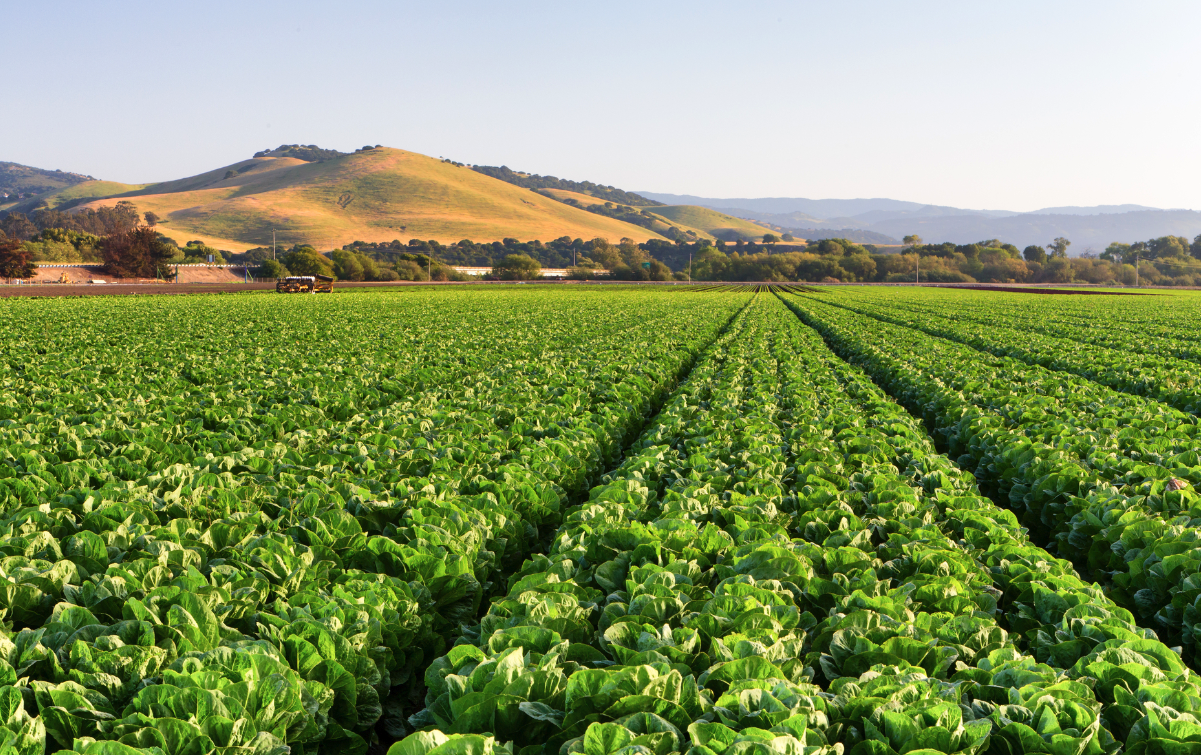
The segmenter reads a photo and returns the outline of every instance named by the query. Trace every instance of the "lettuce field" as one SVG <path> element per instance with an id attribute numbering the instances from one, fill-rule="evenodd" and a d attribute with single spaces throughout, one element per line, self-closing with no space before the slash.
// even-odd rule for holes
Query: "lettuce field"
<path id="1" fill-rule="evenodd" d="M 935 289 L 519 286 L 344 291 L 328 297 L 213 296 L 4 299 L 0 439 L 0 755 L 56 753 L 454 755 L 1201 755 L 1201 498 L 1201 313 L 1190 295 L 1068 297 Z"/>

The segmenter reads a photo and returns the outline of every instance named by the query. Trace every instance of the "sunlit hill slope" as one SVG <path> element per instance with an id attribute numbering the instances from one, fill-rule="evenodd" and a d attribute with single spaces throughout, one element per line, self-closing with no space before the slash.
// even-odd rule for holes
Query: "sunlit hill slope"
<path id="1" fill-rule="evenodd" d="M 271 244 L 273 229 L 280 244 L 309 243 L 321 248 L 335 248 L 356 240 L 375 242 L 418 238 L 449 243 L 464 239 L 491 241 L 507 238 L 549 240 L 563 236 L 617 240 L 625 236 L 640 241 L 661 236 L 648 229 L 574 208 L 536 193 L 447 162 L 399 149 L 377 148 L 316 163 L 284 157 L 253 158 L 206 173 L 76 204 L 76 208 L 98 207 L 129 199 L 143 212 L 152 211 L 159 216 L 160 231 L 182 243 L 195 238 L 234 251 Z M 74 188 L 77 196 L 88 191 L 86 183 Z"/>
<path id="2" fill-rule="evenodd" d="M 698 238 L 729 241 L 761 239 L 764 234 L 773 232 L 770 228 L 704 207 L 688 205 L 669 205 L 665 206 L 628 207 L 629 212 L 636 212 L 647 219 L 642 223 L 656 233 L 670 236 L 670 228 L 692 233 Z M 565 201 L 574 201 L 586 206 L 605 204 L 605 200 L 584 194 L 560 189 L 541 189 L 540 193 Z"/>

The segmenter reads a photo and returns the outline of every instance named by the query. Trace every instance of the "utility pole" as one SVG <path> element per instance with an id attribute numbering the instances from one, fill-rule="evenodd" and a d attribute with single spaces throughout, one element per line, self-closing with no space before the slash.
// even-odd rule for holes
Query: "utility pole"
<path id="1" fill-rule="evenodd" d="M 689 256 L 688 279 L 689 285 L 691 282 L 691 273 L 692 257 L 692 253 L 690 250 Z"/>
<path id="2" fill-rule="evenodd" d="M 1139 287 L 1139 268 L 1140 252 L 1136 252 L 1136 287 Z"/>
<path id="3" fill-rule="evenodd" d="M 920 283 L 920 246 L 923 242 L 920 236 L 914 234 L 903 237 L 903 242 L 912 250 L 915 255 L 915 285 Z"/>
<path id="4" fill-rule="evenodd" d="M 273 260 L 277 259 L 276 235 L 275 229 L 273 229 Z"/>

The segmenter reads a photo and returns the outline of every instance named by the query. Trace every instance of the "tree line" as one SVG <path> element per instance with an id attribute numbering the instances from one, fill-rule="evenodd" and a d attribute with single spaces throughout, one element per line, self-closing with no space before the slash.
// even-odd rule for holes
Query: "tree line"
<path id="1" fill-rule="evenodd" d="M 1114 242 L 1103 253 L 1068 257 L 1071 241 L 1063 237 L 1022 249 L 994 238 L 971 244 L 927 244 L 919 236 L 907 236 L 901 252 L 882 254 L 877 247 L 838 237 L 807 242 L 769 233 L 761 241 L 651 240 L 640 244 L 626 237 L 615 243 L 603 238 L 585 239 L 565 236 L 547 242 L 509 238 L 493 242 L 420 240 L 352 243 L 328 252 L 301 243 L 279 252 L 263 246 L 237 255 L 194 240 L 181 244 L 158 231 L 154 212 L 140 213 L 134 204 L 125 200 L 114 206 L 69 213 L 43 209 L 28 215 L 12 212 L 0 220 L 0 277 L 28 277 L 37 263 L 101 262 L 110 274 L 127 277 L 170 277 L 176 264 L 246 264 L 259 277 L 326 274 L 345 281 L 452 280 L 465 278 L 455 266 L 488 267 L 497 278 L 536 278 L 542 268 L 568 268 L 572 277 L 587 279 L 605 274 L 623 280 L 689 280 L 718 281 L 1080 283 L 1120 285 L 1201 285 L 1201 238 L 1166 236 L 1129 244 Z"/>
<path id="2" fill-rule="evenodd" d="M 488 176 L 528 189 L 556 189 L 582 193 L 615 203 L 638 206 L 663 206 L 663 203 L 652 200 L 632 192 L 621 190 L 611 186 L 600 185 L 587 181 L 580 182 L 557 178 L 553 176 L 544 176 L 518 173 L 505 166 L 491 166 L 471 165 L 471 169 Z"/>
<path id="3" fill-rule="evenodd" d="M 6 237 L 21 240 L 29 240 L 42 231 L 48 229 L 58 229 L 100 236 L 104 236 L 131 230 L 143 220 L 136 206 L 128 201 L 122 201 L 111 207 L 92 208 L 73 213 L 47 209 L 38 210 L 29 215 L 19 212 L 9 212 L 0 222 L 0 230 Z"/>

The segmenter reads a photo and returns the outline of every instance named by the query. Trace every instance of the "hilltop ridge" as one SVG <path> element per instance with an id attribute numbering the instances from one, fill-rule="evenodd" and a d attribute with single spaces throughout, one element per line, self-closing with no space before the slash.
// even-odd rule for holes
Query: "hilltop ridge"
<path id="1" fill-rule="evenodd" d="M 83 174 L 37 168 L 16 163 L 0 161 L 0 209 L 4 209 L 8 206 L 33 197 L 43 195 L 95 179 Z"/>
<path id="2" fill-rule="evenodd" d="M 159 229 L 168 236 L 195 238 L 227 250 L 239 251 L 272 243 L 272 230 L 279 244 L 310 243 L 322 248 L 337 248 L 354 241 L 377 242 L 416 238 L 452 243 L 464 239 L 479 241 L 603 237 L 615 241 L 628 236 L 639 242 L 663 236 L 619 220 L 590 213 L 447 161 L 389 147 L 371 147 L 331 156 L 331 150 L 285 147 L 185 178 L 137 187 L 100 197 L 73 198 L 70 209 L 98 208 L 126 200 L 134 202 L 141 212 L 152 211 L 159 217 Z"/>

